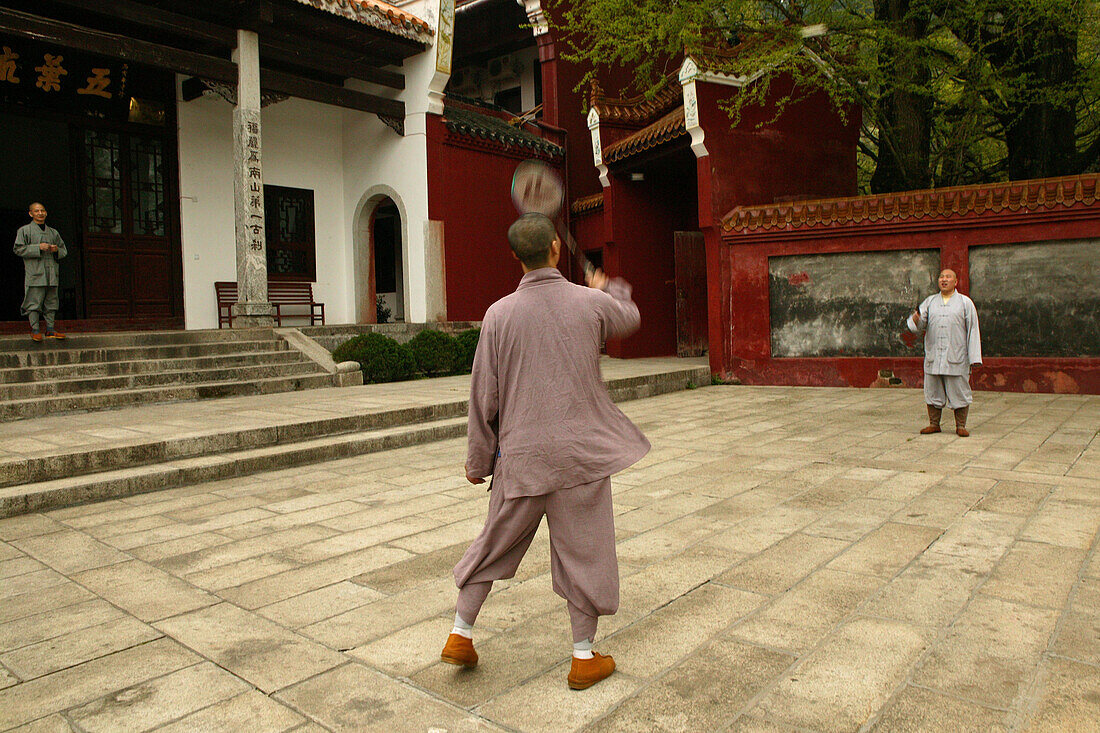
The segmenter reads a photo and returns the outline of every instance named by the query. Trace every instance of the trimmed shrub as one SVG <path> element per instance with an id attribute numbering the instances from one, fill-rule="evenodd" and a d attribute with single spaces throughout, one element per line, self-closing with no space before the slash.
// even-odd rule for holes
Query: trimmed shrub
<path id="1" fill-rule="evenodd" d="M 364 374 L 364 382 L 371 383 L 391 382 L 410 379 L 416 371 L 416 363 L 408 348 L 389 337 L 376 333 L 369 333 L 356 336 L 337 347 L 333 353 L 333 359 L 338 363 L 344 361 L 358 361 Z"/>
<path id="2" fill-rule="evenodd" d="M 455 369 L 456 351 L 455 339 L 450 335 L 437 330 L 425 329 L 419 333 L 408 342 L 407 346 L 416 364 L 417 369 L 425 375 L 431 377 L 452 373 Z"/>
<path id="3" fill-rule="evenodd" d="M 381 295 L 376 295 L 376 322 L 382 324 L 390 322 L 391 310 L 386 304 L 385 298 Z"/>
<path id="4" fill-rule="evenodd" d="M 471 372 L 474 358 L 480 335 L 480 328 L 473 328 L 460 332 L 455 338 L 455 348 L 456 352 L 455 369 L 455 374 L 463 374 Z"/>

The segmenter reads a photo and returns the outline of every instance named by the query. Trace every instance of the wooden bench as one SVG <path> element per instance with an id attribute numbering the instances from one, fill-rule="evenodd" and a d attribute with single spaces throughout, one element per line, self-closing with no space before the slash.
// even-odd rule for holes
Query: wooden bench
<path id="1" fill-rule="evenodd" d="M 325 325 L 324 303 L 315 302 L 312 291 L 312 283 L 300 281 L 268 281 L 268 298 L 273 307 L 272 315 L 276 325 L 281 327 L 283 318 L 308 318 L 311 325 Z M 218 312 L 218 327 L 232 327 L 233 316 L 232 307 L 238 300 L 238 287 L 236 282 L 219 281 L 214 283 Z M 309 313 L 283 313 L 283 307 L 308 307 Z"/>

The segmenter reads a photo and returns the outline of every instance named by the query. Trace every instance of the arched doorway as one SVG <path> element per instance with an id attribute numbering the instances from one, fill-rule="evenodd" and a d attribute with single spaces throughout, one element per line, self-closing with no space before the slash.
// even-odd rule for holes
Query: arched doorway
<path id="1" fill-rule="evenodd" d="M 365 192 L 357 209 L 354 240 L 354 288 L 356 308 L 356 322 L 361 323 L 382 322 L 381 316 L 389 309 L 388 322 L 404 321 L 408 313 L 406 250 L 408 245 L 407 216 L 401 198 L 388 186 L 378 185 Z"/>
<path id="2" fill-rule="evenodd" d="M 382 197 L 375 206 L 370 227 L 370 251 L 376 307 L 376 322 L 401 322 L 405 321 L 402 231 L 400 211 L 394 201 L 388 197 Z"/>

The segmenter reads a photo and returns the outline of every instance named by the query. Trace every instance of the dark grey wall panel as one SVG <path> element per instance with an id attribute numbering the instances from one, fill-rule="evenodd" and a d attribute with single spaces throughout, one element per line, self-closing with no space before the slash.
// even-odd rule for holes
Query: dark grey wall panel
<path id="1" fill-rule="evenodd" d="M 978 311 L 983 344 L 983 354 L 989 356 L 1044 356 L 1067 357 L 1100 356 L 1100 239 L 1094 240 L 1062 241 L 1016 245 L 995 245 L 970 248 L 970 293 Z"/>
<path id="2" fill-rule="evenodd" d="M 772 357 L 875 356 L 911 356 L 924 354 L 920 344 L 915 348 L 908 348 L 900 338 L 905 319 L 925 297 L 937 291 L 936 283 L 940 262 L 940 251 L 935 249 L 769 257 L 771 333 Z"/>

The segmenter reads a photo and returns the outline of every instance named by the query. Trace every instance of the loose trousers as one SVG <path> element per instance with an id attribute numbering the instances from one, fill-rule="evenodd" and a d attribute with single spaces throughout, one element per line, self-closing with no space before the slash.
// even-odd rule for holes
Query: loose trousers
<path id="1" fill-rule="evenodd" d="M 550 532 L 551 570 L 554 591 L 567 601 L 574 642 L 594 639 L 599 616 L 616 613 L 619 601 L 619 578 L 615 544 L 610 478 L 542 495 L 505 499 L 500 488 L 492 489 L 485 526 L 453 570 L 460 593 L 456 611 L 463 620 L 473 624 L 494 580 L 513 578 L 545 514 Z"/>
<path id="2" fill-rule="evenodd" d="M 973 400 L 968 376 L 928 374 L 924 375 L 924 396 L 927 404 L 940 409 L 947 407 L 954 410 L 969 406 Z"/>
<path id="3" fill-rule="evenodd" d="M 40 313 L 45 317 L 47 330 L 53 331 L 56 312 L 59 306 L 58 286 L 26 286 L 25 291 L 25 297 L 21 306 L 21 314 L 28 317 L 30 325 L 33 330 L 38 330 Z"/>

